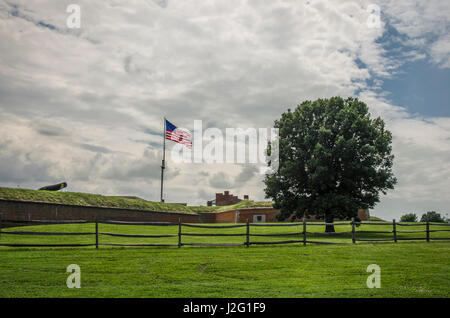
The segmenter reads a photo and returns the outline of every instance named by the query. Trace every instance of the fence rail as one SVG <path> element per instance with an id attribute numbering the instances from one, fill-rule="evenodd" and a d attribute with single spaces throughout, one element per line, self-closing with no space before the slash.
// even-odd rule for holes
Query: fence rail
<path id="1" fill-rule="evenodd" d="M 353 218 L 349 223 L 338 222 L 334 223 L 324 223 L 310 222 L 273 224 L 257 223 L 250 223 L 231 225 L 205 225 L 176 222 L 133 222 L 110 220 L 80 221 L 49 221 L 33 220 L 27 221 L 3 220 L 0 212 L 0 235 L 23 235 L 58 236 L 86 236 L 91 235 L 95 236 L 95 243 L 80 244 L 73 243 L 63 244 L 39 244 L 3 243 L 0 239 L 0 246 L 17 247 L 66 247 L 95 246 L 98 250 L 99 246 L 171 246 L 175 247 L 190 246 L 240 246 L 290 244 L 302 243 L 303 245 L 310 244 L 340 244 L 336 242 L 319 241 L 308 239 L 307 235 L 328 236 L 351 235 L 352 243 L 361 242 L 373 242 L 415 240 L 449 240 L 450 237 L 431 237 L 430 233 L 450 231 L 450 229 L 430 229 L 431 226 L 450 226 L 446 223 L 396 223 L 396 221 L 383 223 L 375 222 L 355 222 Z M 2 222 L 41 225 L 72 224 L 95 224 L 95 232 L 45 232 L 23 231 L 2 231 Z M 165 226 L 178 226 L 178 234 L 135 234 L 103 232 L 99 230 L 99 224 L 120 225 Z M 100 242 L 99 235 L 115 237 L 134 238 L 178 238 L 178 243 L 126 243 Z M 245 237 L 245 241 L 236 243 L 183 242 L 183 237 Z M 299 232 L 279 233 L 251 233 L 251 227 L 299 227 Z M 351 231 L 326 232 L 307 231 L 307 226 L 317 226 L 320 225 L 351 225 Z M 183 227 L 190 228 L 213 229 L 224 229 L 245 228 L 245 233 L 201 233 L 183 232 Z M 384 231 L 355 230 L 358 225 L 392 225 L 392 231 Z M 289 240 L 275 241 L 251 241 L 251 237 L 269 238 L 274 237 L 293 237 Z M 361 234 L 392 234 L 392 237 L 374 238 L 357 237 Z M 426 230 L 397 230 L 397 226 L 425 226 Z M 397 237 L 402 233 L 426 233 L 426 237 Z"/>

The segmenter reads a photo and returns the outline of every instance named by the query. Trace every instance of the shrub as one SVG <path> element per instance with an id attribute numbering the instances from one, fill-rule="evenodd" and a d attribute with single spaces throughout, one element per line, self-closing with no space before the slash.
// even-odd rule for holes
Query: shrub
<path id="1" fill-rule="evenodd" d="M 400 219 L 401 222 L 417 222 L 418 220 L 418 218 L 416 214 L 412 213 L 408 213 L 403 215 L 402 215 Z"/>
<path id="2" fill-rule="evenodd" d="M 438 213 L 434 211 L 428 211 L 427 213 L 423 214 L 420 221 L 423 222 L 434 222 L 445 223 L 445 221 L 442 216 Z"/>

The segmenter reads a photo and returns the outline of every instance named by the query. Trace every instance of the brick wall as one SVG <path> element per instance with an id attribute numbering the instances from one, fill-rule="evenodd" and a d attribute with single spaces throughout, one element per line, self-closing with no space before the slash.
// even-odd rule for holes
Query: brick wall
<path id="1" fill-rule="evenodd" d="M 78 220 L 95 221 L 96 214 L 100 220 L 140 221 L 157 222 L 177 222 L 180 218 L 182 222 L 191 223 L 235 223 L 236 221 L 244 223 L 248 218 L 250 222 L 253 222 L 253 215 L 258 214 L 266 214 L 266 222 L 276 222 L 275 215 L 280 211 L 269 208 L 247 209 L 239 209 L 239 217 L 237 221 L 237 211 L 234 210 L 216 213 L 211 212 L 207 213 L 189 214 L 170 212 L 162 212 L 142 210 L 134 210 L 117 208 L 97 207 L 81 206 L 41 202 L 31 202 L 0 199 L 0 210 L 3 220 L 9 219 L 18 221 L 37 220 Z M 12 225 L 18 225 L 4 222 L 1 225 L 5 227 Z"/>
<path id="2" fill-rule="evenodd" d="M 218 223 L 235 223 L 236 221 L 236 210 L 230 210 L 232 211 L 228 211 L 219 213 L 214 213 L 215 215 L 215 222 Z"/>
<path id="3" fill-rule="evenodd" d="M 182 222 L 189 223 L 236 223 L 245 223 L 246 221 L 253 222 L 253 215 L 266 215 L 266 222 L 277 222 L 276 216 L 280 211 L 272 208 L 250 208 L 234 210 L 218 213 L 209 212 L 209 213 L 188 214 L 172 212 L 163 212 L 143 210 L 136 210 L 116 208 L 81 206 L 40 202 L 31 202 L 0 199 L 0 210 L 3 220 L 7 219 L 19 221 L 26 220 L 79 220 L 94 221 L 97 214 L 100 221 L 101 220 L 139 221 L 156 222 L 177 222 L 180 218 Z M 360 209 L 358 213 L 361 220 L 368 220 L 369 216 L 368 211 Z M 10 224 L 3 222 L 2 226 L 8 227 Z M 306 221 L 317 221 L 312 217 Z"/>
<path id="4" fill-rule="evenodd" d="M 133 210 L 117 208 L 94 207 L 70 205 L 51 203 L 29 202 L 0 199 L 0 211 L 2 214 L 2 219 L 7 219 L 20 221 L 23 220 L 81 220 L 94 221 L 97 214 L 100 221 L 101 220 L 142 221 L 155 222 L 177 222 L 180 218 L 182 222 L 191 223 L 211 223 L 215 222 L 215 215 L 189 214 L 170 212 L 162 212 L 142 210 Z M 9 226 L 4 221 L 3 226 Z"/>
<path id="5" fill-rule="evenodd" d="M 239 209 L 237 210 L 239 223 L 243 223 L 247 221 L 247 218 L 251 224 L 252 222 L 253 224 L 253 216 L 256 215 L 265 215 L 266 217 L 266 222 L 277 222 L 276 215 L 279 214 L 279 210 L 278 210 L 271 208 L 249 208 L 247 209 Z"/>

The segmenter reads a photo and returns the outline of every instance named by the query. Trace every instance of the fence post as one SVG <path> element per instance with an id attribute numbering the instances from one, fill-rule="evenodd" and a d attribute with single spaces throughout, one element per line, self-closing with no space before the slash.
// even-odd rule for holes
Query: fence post
<path id="1" fill-rule="evenodd" d="M 396 222 L 394 218 L 393 220 L 393 230 L 394 242 L 397 243 L 397 235 L 396 226 Z"/>
<path id="2" fill-rule="evenodd" d="M 178 234 L 178 248 L 181 248 L 182 244 L 182 237 L 181 239 L 182 235 L 181 220 L 181 218 L 179 218 L 179 227 L 178 231 L 179 229 Z"/>
<path id="3" fill-rule="evenodd" d="M 303 245 L 306 246 L 306 223 L 303 219 Z"/>
<path id="4" fill-rule="evenodd" d="M 355 225 L 353 216 L 351 220 L 352 230 L 352 243 L 356 243 L 355 232 Z"/>
<path id="5" fill-rule="evenodd" d="M 247 248 L 248 248 L 250 244 L 249 233 L 249 219 L 247 219 L 246 224 L 246 242 L 245 244 Z"/>
<path id="6" fill-rule="evenodd" d="M 430 234 L 429 225 L 429 221 L 427 221 L 426 224 L 426 239 L 428 243 L 430 240 Z"/>
<path id="7" fill-rule="evenodd" d="M 0 212 L 0 236 L 1 238 L 2 226 L 2 212 Z"/>
<path id="8" fill-rule="evenodd" d="M 96 244 L 96 249 L 98 249 L 98 215 L 96 215 L 95 220 L 95 229 L 96 241 L 95 246 Z"/>

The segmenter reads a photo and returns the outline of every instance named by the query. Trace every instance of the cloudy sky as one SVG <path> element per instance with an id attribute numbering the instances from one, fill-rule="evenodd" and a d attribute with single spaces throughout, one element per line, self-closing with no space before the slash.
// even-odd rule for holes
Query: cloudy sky
<path id="1" fill-rule="evenodd" d="M 135 195 L 152 200 L 159 200 L 160 163 L 162 152 L 162 117 L 166 117 L 176 125 L 192 129 L 194 119 L 203 120 L 203 128 L 252 127 L 271 127 L 281 113 L 305 100 L 335 96 L 356 96 L 368 104 L 372 115 L 383 117 L 394 136 L 395 172 L 399 182 L 371 213 L 389 219 L 398 217 L 406 212 L 422 213 L 431 209 L 447 214 L 450 203 L 450 2 L 438 0 L 389 1 L 251 0 L 140 0 L 124 1 L 46 0 L 32 1 L 0 0 L 0 186 L 34 188 L 66 180 L 69 185 L 68 190 L 113 195 Z M 169 157 L 166 181 L 166 201 L 203 204 L 217 192 L 228 190 L 238 195 L 249 194 L 251 199 L 264 200 L 262 177 L 255 165 L 207 164 L 174 164 Z M 67 6 L 73 2 L 81 7 L 81 28 L 67 27 Z M 374 17 L 379 7 L 381 22 L 377 28 Z"/>

